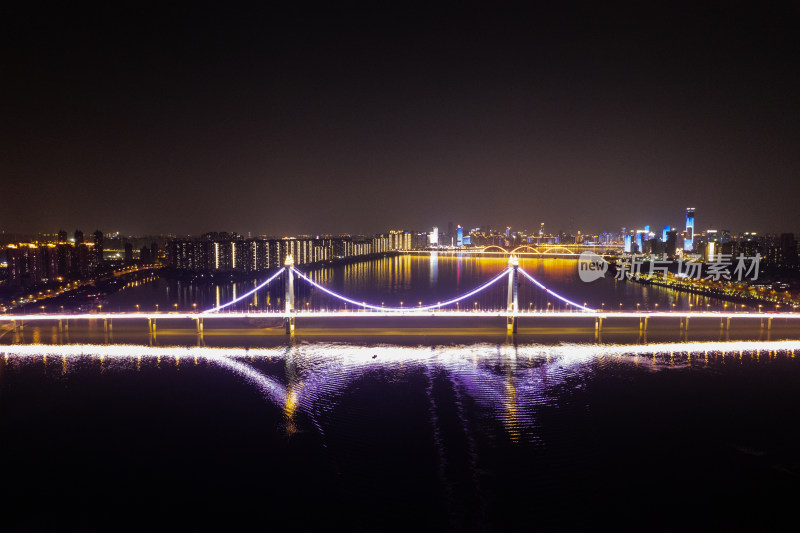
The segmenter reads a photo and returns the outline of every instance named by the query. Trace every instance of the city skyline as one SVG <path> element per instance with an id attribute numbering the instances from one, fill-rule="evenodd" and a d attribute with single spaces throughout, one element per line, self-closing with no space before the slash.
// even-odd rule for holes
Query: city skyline
<path id="1" fill-rule="evenodd" d="M 172 231 L 156 233 L 127 233 L 100 228 L 95 229 L 110 238 L 131 238 L 149 236 L 178 237 L 198 237 L 208 233 L 227 232 L 247 237 L 289 238 L 299 236 L 373 235 L 398 230 L 430 233 L 434 230 L 439 234 L 456 236 L 456 228 L 462 228 L 465 238 L 475 229 L 485 233 L 488 228 L 493 234 L 521 233 L 532 236 L 542 232 L 546 235 L 593 235 L 634 233 L 644 231 L 665 241 L 669 229 L 685 233 L 691 226 L 693 235 L 703 234 L 708 230 L 721 232 L 726 231 L 733 235 L 755 234 L 760 235 L 787 233 L 800 233 L 788 227 L 779 227 L 761 231 L 752 231 L 756 228 L 745 227 L 738 223 L 728 225 L 711 223 L 695 225 L 694 216 L 696 207 L 687 207 L 681 214 L 672 216 L 679 223 L 669 223 L 662 226 L 663 221 L 648 220 L 643 223 L 622 222 L 619 226 L 607 228 L 589 228 L 583 229 L 575 226 L 572 218 L 559 224 L 549 224 L 545 222 L 531 223 L 521 226 L 510 226 L 503 224 L 476 225 L 464 220 L 456 221 L 439 222 L 426 227 L 419 224 L 402 224 L 396 227 L 380 226 L 376 231 L 367 231 L 337 232 L 322 230 L 307 232 L 296 231 L 287 233 L 234 229 L 228 227 L 218 228 L 207 228 L 201 231 L 183 234 Z M 72 235 L 63 224 L 58 229 L 11 231 L 0 228 L 0 237 L 11 237 L 15 235 L 39 236 L 54 235 L 60 232 Z M 482 217 L 474 215 L 468 218 L 473 220 Z M 75 230 L 83 234 L 81 227 Z M 690 223 L 689 218 L 690 210 L 692 214 Z M 453 227 L 451 232 L 449 226 Z"/>
<path id="2" fill-rule="evenodd" d="M 480 217 L 470 225 L 499 223 L 533 230 L 541 220 L 557 232 L 559 222 L 590 233 L 631 224 L 680 223 L 676 211 L 692 204 L 701 212 L 700 227 L 742 227 L 755 232 L 800 231 L 798 125 L 800 83 L 794 64 L 797 12 L 789 7 L 740 4 L 724 8 L 691 4 L 691 9 L 619 6 L 587 7 L 532 6 L 523 11 L 429 9 L 423 18 L 411 8 L 294 12 L 255 7 L 139 8 L 73 6 L 48 9 L 20 5 L 6 9 L 6 90 L 0 164 L 6 202 L 0 216 L 0 228 L 13 232 L 54 230 L 61 226 L 118 230 L 127 234 L 195 234 L 217 228 L 285 234 L 374 232 L 412 224 L 423 228 Z"/>

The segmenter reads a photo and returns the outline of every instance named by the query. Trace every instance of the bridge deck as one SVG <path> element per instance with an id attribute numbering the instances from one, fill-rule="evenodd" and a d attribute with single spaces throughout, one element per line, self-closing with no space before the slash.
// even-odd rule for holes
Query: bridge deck
<path id="1" fill-rule="evenodd" d="M 299 311 L 290 314 L 297 318 L 314 318 L 425 317 L 461 317 L 466 318 L 489 317 L 544 317 L 578 319 L 593 318 L 652 318 L 663 317 L 686 318 L 764 318 L 800 320 L 800 313 L 778 312 L 725 312 L 703 311 L 684 312 L 680 311 L 657 312 L 643 311 L 604 312 L 578 311 L 520 311 L 514 314 L 506 311 L 432 310 L 419 311 L 411 309 L 404 311 L 350 310 L 342 311 Z M 0 315 L 0 321 L 78 320 L 97 319 L 129 320 L 138 319 L 169 320 L 184 319 L 198 319 L 209 320 L 228 318 L 284 318 L 288 315 L 284 312 L 222 312 L 218 313 L 178 312 L 153 313 L 139 312 L 125 313 L 44 314 Z"/>

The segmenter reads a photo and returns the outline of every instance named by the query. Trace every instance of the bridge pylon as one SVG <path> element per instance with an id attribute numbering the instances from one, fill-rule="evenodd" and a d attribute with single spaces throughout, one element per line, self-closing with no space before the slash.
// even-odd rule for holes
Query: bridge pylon
<path id="1" fill-rule="evenodd" d="M 293 257 L 290 253 L 285 260 L 285 267 L 287 277 L 285 299 L 285 331 L 287 335 L 293 335 L 295 328 L 295 318 L 294 314 L 295 306 L 295 300 L 293 282 L 294 278 Z"/>
<path id="2" fill-rule="evenodd" d="M 507 333 L 516 334 L 518 329 L 517 323 L 518 305 L 518 294 L 519 278 L 518 276 L 519 262 L 515 255 L 512 254 L 509 259 L 508 299 L 507 300 Z"/>

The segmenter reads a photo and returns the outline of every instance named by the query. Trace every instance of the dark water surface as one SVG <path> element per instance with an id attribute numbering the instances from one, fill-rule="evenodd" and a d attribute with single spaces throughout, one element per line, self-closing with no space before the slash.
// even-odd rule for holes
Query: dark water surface
<path id="1" fill-rule="evenodd" d="M 244 529 L 322 530 L 343 526 L 356 531 L 409 530 L 494 531 L 590 528 L 601 526 L 642 530 L 758 527 L 771 530 L 794 522 L 794 507 L 782 505 L 780 497 L 798 494 L 800 397 L 800 343 L 794 341 L 631 345 L 505 343 L 501 342 L 378 344 L 374 343 L 301 341 L 265 348 L 70 345 L 50 346 L 20 344 L 0 346 L 0 434 L 2 438 L 1 529 L 43 530 Z"/>

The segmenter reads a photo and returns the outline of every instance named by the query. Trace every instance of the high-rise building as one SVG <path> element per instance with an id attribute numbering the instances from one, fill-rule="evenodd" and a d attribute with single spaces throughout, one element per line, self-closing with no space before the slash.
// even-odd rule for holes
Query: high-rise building
<path id="1" fill-rule="evenodd" d="M 104 236 L 100 230 L 96 230 L 93 235 L 94 235 L 94 246 L 95 262 L 98 266 L 102 264 L 103 260 L 104 248 L 103 244 Z"/>
<path id="2" fill-rule="evenodd" d="M 695 222 L 694 224 L 695 208 L 687 208 L 686 213 L 686 234 L 684 242 L 684 251 L 693 251 L 694 232 Z"/>
<path id="3" fill-rule="evenodd" d="M 439 234 L 438 227 L 434 226 L 430 234 L 430 245 L 433 246 L 438 246 L 439 240 Z"/>
<path id="4" fill-rule="evenodd" d="M 649 234 L 649 229 L 644 230 L 636 230 L 636 244 L 637 248 L 636 253 L 643 253 L 644 249 L 644 241 L 648 240 Z M 646 227 L 649 228 L 649 226 Z"/>
<path id="5" fill-rule="evenodd" d="M 457 227 L 457 232 L 456 245 L 459 247 L 463 246 L 463 227 L 459 224 Z"/>
<path id="6" fill-rule="evenodd" d="M 667 226 L 663 226 L 662 233 L 662 240 L 663 242 L 667 242 L 668 237 L 668 233 L 672 230 L 671 225 L 665 225 Z"/>
<path id="7" fill-rule="evenodd" d="M 632 236 L 629 234 L 625 234 L 624 239 L 624 252 L 629 253 L 631 253 L 632 249 Z"/>
<path id="8" fill-rule="evenodd" d="M 665 241 L 666 245 L 665 248 L 665 252 L 669 258 L 675 257 L 676 253 L 677 245 L 677 233 L 674 229 L 667 232 Z"/>

